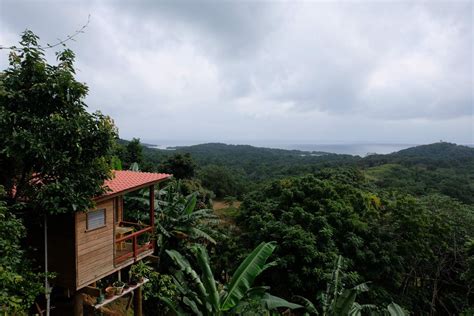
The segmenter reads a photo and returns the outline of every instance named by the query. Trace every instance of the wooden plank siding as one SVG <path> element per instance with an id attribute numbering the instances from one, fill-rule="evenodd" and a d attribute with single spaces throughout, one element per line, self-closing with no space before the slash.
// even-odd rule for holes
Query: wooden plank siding
<path id="1" fill-rule="evenodd" d="M 96 209 L 105 209 L 105 226 L 93 230 L 87 231 L 87 215 L 83 212 L 76 213 L 76 266 L 77 264 L 76 275 L 77 283 L 76 290 L 88 285 L 103 276 L 109 274 L 115 270 L 114 261 L 114 228 L 116 199 L 112 198 L 101 202 L 96 205 Z"/>

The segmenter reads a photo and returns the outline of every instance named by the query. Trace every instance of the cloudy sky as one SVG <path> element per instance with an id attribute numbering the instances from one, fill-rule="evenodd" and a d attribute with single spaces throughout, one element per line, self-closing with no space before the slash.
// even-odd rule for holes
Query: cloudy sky
<path id="1" fill-rule="evenodd" d="M 156 143 L 162 140 L 194 141 L 310 143 L 427 143 L 442 140 L 460 143 L 474 143 L 473 92 L 473 25 L 474 7 L 472 1 L 430 1 L 426 2 L 384 1 L 292 2 L 260 1 L 168 1 L 18 1 L 0 0 L 0 46 L 18 43 L 19 34 L 27 28 L 38 34 L 44 43 L 53 43 L 80 28 L 90 16 L 90 22 L 84 33 L 68 44 L 77 54 L 78 78 L 91 88 L 87 101 L 91 111 L 99 110 L 113 117 L 123 138 L 139 137 Z M 0 52 L 0 70 L 7 67 L 7 51 Z"/>

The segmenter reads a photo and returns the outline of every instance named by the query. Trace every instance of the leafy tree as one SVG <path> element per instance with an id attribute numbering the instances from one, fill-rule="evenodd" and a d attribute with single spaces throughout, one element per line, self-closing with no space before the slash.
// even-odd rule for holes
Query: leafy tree
<path id="1" fill-rule="evenodd" d="M 178 294 L 177 291 L 177 286 L 174 284 L 172 276 L 165 274 L 161 274 L 153 270 L 151 270 L 145 277 L 150 281 L 144 285 L 143 297 L 144 301 L 144 310 L 147 315 L 167 315 L 168 308 L 162 301 L 163 297 L 164 298 L 169 301 L 175 301 Z"/>
<path id="2" fill-rule="evenodd" d="M 167 173 L 171 173 L 177 179 L 189 179 L 194 177 L 196 165 L 189 153 L 179 154 L 174 155 L 163 162 L 160 166 L 160 171 Z"/>
<path id="3" fill-rule="evenodd" d="M 197 208 L 211 208 L 212 204 L 212 200 L 215 196 L 213 192 L 203 187 L 200 180 L 194 178 L 192 179 L 184 179 L 179 181 L 180 183 L 179 190 L 180 188 L 180 193 L 186 196 L 194 193 L 197 197 Z"/>
<path id="4" fill-rule="evenodd" d="M 8 212 L 4 200 L 4 191 L 0 185 L 0 247 L 1 251 L 0 260 L 0 297 L 0 313 L 13 315 L 20 314 L 29 308 L 33 303 L 35 298 L 43 289 L 41 284 L 40 275 L 32 272 L 31 264 L 25 255 L 25 251 L 21 249 L 20 241 L 24 237 L 26 232 L 22 222 L 18 219 L 10 212 Z"/>
<path id="5" fill-rule="evenodd" d="M 126 161 L 126 166 L 130 166 L 134 163 L 138 163 L 136 164 L 141 165 L 143 162 L 143 147 L 140 142 L 140 138 L 133 138 L 126 146 L 126 151 L 125 156 L 126 158 L 125 163 Z"/>
<path id="6" fill-rule="evenodd" d="M 279 265 L 265 276 L 265 280 L 277 294 L 287 298 L 293 295 L 315 296 L 328 280 L 333 262 L 338 255 L 344 256 L 352 269 L 346 284 L 350 287 L 368 280 L 373 282 L 372 291 L 364 294 L 364 298 L 380 306 L 395 300 L 416 314 L 454 311 L 458 313 L 467 308 L 472 298 L 472 281 L 462 276 L 469 272 L 469 257 L 462 245 L 471 240 L 474 230 L 474 208 L 445 196 L 434 195 L 418 198 L 404 194 L 383 191 L 378 195 L 369 190 L 371 186 L 356 177 L 350 177 L 345 173 L 328 177 L 321 172 L 322 179 L 312 176 L 291 178 L 275 181 L 248 195 L 241 205 L 238 224 L 242 231 L 240 242 L 244 248 L 251 249 L 255 243 L 271 239 L 279 242 L 280 246 L 276 252 L 280 259 Z"/>
<path id="7" fill-rule="evenodd" d="M 370 219 L 370 205 L 365 194 L 355 187 L 332 180 L 322 180 L 312 176 L 298 177 L 273 182 L 259 190 L 248 195 L 241 206 L 237 223 L 242 229 L 241 243 L 251 249 L 255 243 L 271 239 L 276 240 L 280 245 L 277 251 L 280 263 L 268 276 L 267 283 L 272 284 L 278 294 L 287 297 L 300 293 L 315 295 L 327 283 L 327 276 L 331 274 L 334 260 L 340 253 L 354 259 L 356 251 L 362 261 L 370 262 L 368 258 L 361 257 L 365 254 L 356 250 L 364 246 L 363 236 L 369 229 L 367 223 Z M 351 282 L 355 284 L 361 276 L 355 273 Z"/>
<path id="8" fill-rule="evenodd" d="M 18 201 L 27 202 L 28 208 L 50 213 L 61 213 L 87 209 L 92 206 L 91 197 L 104 193 L 103 182 L 110 174 L 110 151 L 116 135 L 116 130 L 111 119 L 97 112 L 93 114 L 87 113 L 84 101 L 88 91 L 88 86 L 75 80 L 74 54 L 69 48 L 57 53 L 58 65 L 49 65 L 44 57 L 44 52 L 38 42 L 39 38 L 30 31 L 25 31 L 21 38 L 20 47 L 10 52 L 9 67 L 0 74 L 0 184 L 4 186 L 8 196 L 8 204 L 12 205 Z"/>
<path id="9" fill-rule="evenodd" d="M 461 277 L 465 282 L 469 284 L 467 291 L 467 306 L 469 306 L 473 309 L 472 312 L 474 312 L 474 286 L 473 282 L 474 278 L 474 239 L 469 239 L 471 240 L 466 241 L 464 247 L 464 251 L 466 258 L 467 270 L 462 273 Z"/>
<path id="10" fill-rule="evenodd" d="M 196 245 L 192 248 L 199 267 L 200 273 L 193 269 L 189 261 L 177 251 L 171 250 L 167 250 L 168 254 L 179 268 L 175 274 L 178 286 L 178 290 L 182 295 L 181 306 L 177 306 L 168 301 L 167 303 L 174 312 L 179 315 L 185 314 L 185 310 L 189 310 L 196 315 L 220 315 L 238 309 L 240 305 L 251 300 L 258 300 L 269 309 L 275 309 L 280 307 L 291 308 L 300 308 L 301 306 L 271 295 L 267 293 L 268 287 L 252 287 L 257 276 L 267 269 L 275 265 L 275 262 L 265 263 L 275 249 L 275 243 L 262 243 L 255 248 L 239 266 L 232 277 L 230 283 L 224 286 L 225 290 L 219 290 L 219 286 L 214 278 L 206 249 L 200 245 Z"/>
<path id="11" fill-rule="evenodd" d="M 244 186 L 244 182 L 241 174 L 237 172 L 232 170 L 227 167 L 215 165 L 209 165 L 199 170 L 198 176 L 202 183 L 204 187 L 208 188 L 214 192 L 217 198 L 222 198 L 228 196 L 234 196 L 241 195 L 245 191 Z"/>
<path id="12" fill-rule="evenodd" d="M 410 306 L 414 313 L 426 311 L 433 313 L 450 313 L 454 311 L 458 313 L 469 306 L 469 291 L 474 285 L 473 280 L 462 279 L 464 274 L 469 272 L 469 255 L 462 246 L 469 242 L 473 238 L 474 230 L 474 208 L 463 204 L 446 196 L 436 195 L 430 195 L 418 200 L 412 197 L 396 195 L 391 202 L 386 203 L 387 221 L 382 228 L 382 234 L 387 233 L 387 244 L 395 245 L 393 256 L 399 262 L 400 266 L 396 265 L 394 260 L 391 265 L 392 275 L 388 279 L 396 280 L 403 291 L 397 300 L 406 306 Z M 386 279 L 383 283 L 384 288 L 390 289 Z"/>

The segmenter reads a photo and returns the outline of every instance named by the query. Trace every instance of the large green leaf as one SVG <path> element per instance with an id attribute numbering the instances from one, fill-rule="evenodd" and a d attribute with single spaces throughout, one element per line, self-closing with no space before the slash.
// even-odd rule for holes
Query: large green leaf
<path id="1" fill-rule="evenodd" d="M 370 312 L 379 310 L 378 309 L 377 306 L 372 304 L 366 304 L 360 305 L 358 302 L 353 303 L 353 304 L 349 313 L 349 316 L 361 316 L 363 311 L 370 311 Z"/>
<path id="2" fill-rule="evenodd" d="M 356 298 L 359 293 L 368 291 L 368 287 L 366 283 L 362 283 L 350 289 L 345 289 L 340 296 L 337 297 L 334 303 L 334 311 L 335 315 L 348 315 L 352 308 Z"/>
<path id="3" fill-rule="evenodd" d="M 335 315 L 348 315 L 355 301 L 358 292 L 352 289 L 347 289 L 343 291 L 343 293 L 339 296 L 338 296 L 334 303 L 333 307 L 333 311 Z"/>
<path id="4" fill-rule="evenodd" d="M 263 242 L 253 250 L 253 251 L 240 265 L 232 277 L 231 282 L 228 288 L 228 292 L 221 304 L 221 310 L 226 311 L 236 306 L 239 301 L 243 298 L 247 291 L 252 285 L 256 277 L 263 271 L 266 261 L 273 252 L 276 246 L 276 242 L 271 242 L 267 243 Z"/>
<path id="5" fill-rule="evenodd" d="M 160 300 L 175 314 L 173 315 L 181 316 L 185 316 L 186 314 L 178 309 L 173 302 L 169 299 L 165 297 L 160 297 Z"/>
<path id="6" fill-rule="evenodd" d="M 306 310 L 309 313 L 317 315 L 319 314 L 317 310 L 312 302 L 306 298 L 302 296 L 295 296 L 294 295 L 293 300 L 300 302 Z"/>
<path id="7" fill-rule="evenodd" d="M 387 306 L 388 311 L 390 315 L 391 316 L 405 316 L 406 314 L 404 310 L 397 304 L 392 302 L 392 303 Z"/>
<path id="8" fill-rule="evenodd" d="M 282 298 L 266 293 L 261 300 L 264 305 L 267 309 L 271 310 L 279 308 L 285 308 L 294 309 L 303 308 L 303 306 L 298 304 L 292 303 Z"/>
<path id="9" fill-rule="evenodd" d="M 194 315 L 201 316 L 203 315 L 201 311 L 199 309 L 196 303 L 192 300 L 185 296 L 183 299 L 183 303 L 189 307 L 190 307 L 194 314 Z"/>
<path id="10" fill-rule="evenodd" d="M 195 245 L 194 250 L 196 255 L 197 261 L 201 269 L 203 275 L 202 276 L 203 282 L 208 294 L 208 300 L 207 300 L 215 311 L 219 310 L 220 304 L 219 298 L 219 294 L 216 287 L 216 283 L 211 269 L 208 255 L 206 249 L 201 245 Z"/>
<path id="11" fill-rule="evenodd" d="M 166 250 L 166 252 L 180 268 L 181 270 L 185 270 L 186 268 L 190 268 L 191 266 L 188 260 L 181 255 L 178 251 L 174 250 Z"/>
<path id="12" fill-rule="evenodd" d="M 195 270 L 193 270 L 188 260 L 185 258 L 178 252 L 174 250 L 166 250 L 166 252 L 172 259 L 181 269 L 184 273 L 190 277 L 192 281 L 196 286 L 199 292 L 201 300 L 205 302 L 207 299 L 208 294 L 204 285 Z"/>
<path id="13" fill-rule="evenodd" d="M 185 214 L 190 214 L 194 211 L 195 205 L 196 207 L 197 198 L 196 194 L 192 194 L 188 197 L 187 202 L 184 211 Z"/>
<path id="14" fill-rule="evenodd" d="M 139 166 L 137 162 L 134 162 L 130 165 L 129 170 L 134 171 L 140 171 L 140 170 Z"/>
<path id="15" fill-rule="evenodd" d="M 266 293 L 270 288 L 271 287 L 265 286 L 256 286 L 258 287 L 253 287 L 248 290 L 247 291 L 245 300 L 246 299 L 260 301 L 264 296 Z"/>
<path id="16" fill-rule="evenodd" d="M 210 236 L 205 232 L 200 229 L 193 227 L 189 229 L 189 231 L 191 234 L 193 238 L 200 238 L 204 239 L 209 242 L 215 245 L 216 243 L 216 241 Z"/>

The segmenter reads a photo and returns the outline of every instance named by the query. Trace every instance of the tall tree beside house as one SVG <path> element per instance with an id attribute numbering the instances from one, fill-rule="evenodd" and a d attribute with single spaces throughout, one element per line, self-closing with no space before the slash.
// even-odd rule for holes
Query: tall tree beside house
<path id="1" fill-rule="evenodd" d="M 91 198 L 104 192 L 103 181 L 110 176 L 111 149 L 116 135 L 116 129 L 111 119 L 98 112 L 92 114 L 86 111 L 84 100 L 88 92 L 88 87 L 75 79 L 74 52 L 67 48 L 57 54 L 57 64 L 50 65 L 44 57 L 44 49 L 39 43 L 39 38 L 32 31 L 26 31 L 22 34 L 19 47 L 12 49 L 9 56 L 9 67 L 0 74 L 0 184 L 6 188 L 8 205 L 22 206 L 35 211 L 51 213 L 61 213 L 91 208 Z"/>
<path id="2" fill-rule="evenodd" d="M 57 63 L 53 65 L 48 63 L 38 37 L 32 31 L 25 31 L 21 37 L 20 46 L 10 48 L 8 68 L 0 72 L 0 187 L 4 187 L 6 195 L 0 211 L 0 282 L 2 286 L 0 293 L 0 312 L 15 313 L 20 309 L 27 310 L 36 296 L 41 290 L 37 272 L 28 262 L 25 255 L 26 249 L 21 247 L 21 240 L 26 233 L 19 216 L 26 214 L 33 219 L 44 214 L 55 214 L 85 210 L 93 206 L 91 197 L 102 194 L 105 190 L 102 183 L 110 176 L 111 150 L 117 134 L 112 120 L 98 112 L 92 114 L 87 112 L 84 100 L 88 91 L 87 86 L 75 79 L 74 54 L 69 48 L 57 53 Z"/>

